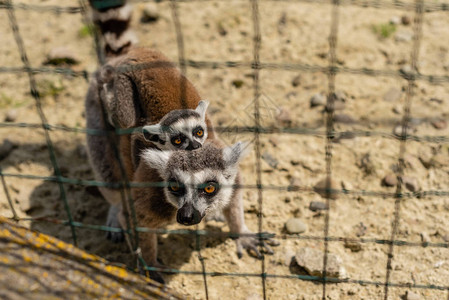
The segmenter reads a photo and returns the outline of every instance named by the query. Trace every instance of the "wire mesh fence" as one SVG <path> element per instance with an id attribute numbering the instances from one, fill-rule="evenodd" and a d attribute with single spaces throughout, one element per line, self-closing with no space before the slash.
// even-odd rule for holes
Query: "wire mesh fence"
<path id="1" fill-rule="evenodd" d="M 121 229 L 77 222 L 74 218 L 67 200 L 66 184 L 86 186 L 108 187 L 120 190 L 126 214 L 128 227 L 125 231 L 131 238 L 130 252 L 134 255 L 138 266 L 148 271 L 189 274 L 203 276 L 204 298 L 209 299 L 208 278 L 217 276 L 236 277 L 260 277 L 263 299 L 267 298 L 266 282 L 268 278 L 298 279 L 320 283 L 322 287 L 322 299 L 327 299 L 329 284 L 338 282 L 359 285 L 383 286 L 383 297 L 388 300 L 392 287 L 396 287 L 444 291 L 449 300 L 449 285 L 440 285 L 396 282 L 391 279 L 395 247 L 449 248 L 449 242 L 416 242 L 397 239 L 401 221 L 401 203 L 407 199 L 431 196 L 443 198 L 449 196 L 449 189 L 414 191 L 407 192 L 403 181 L 407 143 L 412 142 L 442 144 L 449 142 L 449 136 L 427 136 L 410 134 L 408 127 L 411 121 L 411 105 L 415 96 L 416 82 L 422 81 L 432 84 L 449 84 L 449 76 L 418 73 L 419 53 L 423 36 L 423 16 L 430 12 L 449 12 L 449 3 L 414 1 L 358 1 L 354 0 L 310 1 L 305 0 L 267 1 L 257 0 L 241 1 L 249 4 L 251 9 L 248 13 L 252 26 L 252 61 L 202 61 L 187 59 L 184 46 L 189 43 L 184 38 L 183 30 L 179 17 L 178 5 L 189 1 L 130 1 L 134 3 L 147 2 L 169 2 L 176 37 L 178 57 L 177 63 L 183 74 L 188 75 L 189 68 L 209 70 L 238 68 L 251 71 L 253 98 L 251 111 L 253 124 L 249 126 L 219 126 L 214 129 L 221 134 L 245 134 L 254 136 L 255 167 L 256 179 L 254 184 L 240 185 L 239 188 L 257 192 L 258 232 L 246 235 L 254 236 L 261 240 L 274 237 L 280 239 L 314 240 L 324 242 L 324 248 L 322 276 L 291 274 L 270 274 L 267 270 L 265 256 L 260 261 L 260 272 L 254 273 L 224 272 L 212 271 L 207 268 L 207 261 L 202 257 L 200 243 L 202 237 L 237 237 L 243 234 L 215 232 L 204 230 L 167 230 L 138 227 L 131 194 L 132 187 L 167 186 L 164 182 L 134 183 L 127 177 L 114 139 L 115 135 L 128 135 L 141 130 L 141 128 L 123 129 L 104 131 L 87 128 L 76 128 L 50 124 L 42 108 L 42 102 L 35 76 L 39 74 L 52 74 L 89 79 L 93 74 L 85 70 L 76 71 L 71 68 L 49 67 L 34 67 L 30 64 L 15 12 L 21 10 L 59 14 L 80 14 L 90 27 L 87 1 L 80 0 L 77 6 L 33 5 L 0 0 L 0 8 L 7 11 L 10 25 L 23 66 L 0 67 L 0 73 L 13 73 L 28 77 L 30 91 L 41 123 L 0 123 L 0 128 L 19 128 L 42 129 L 54 172 L 53 177 L 0 171 L 2 185 L 15 221 L 30 221 L 55 223 L 70 227 L 73 242 L 76 246 L 80 236 L 80 229 L 91 229 L 101 231 L 121 231 Z M 413 42 L 410 51 L 410 69 L 397 71 L 391 70 L 344 67 L 337 60 L 338 37 L 340 10 L 347 6 L 380 9 L 395 9 L 413 12 Z M 260 55 L 262 38 L 259 5 L 266 2 L 314 3 L 331 6 L 328 66 L 297 63 L 274 63 L 262 61 Z M 336 77 L 341 74 L 360 75 L 372 77 L 386 77 L 407 81 L 406 96 L 401 123 L 400 132 L 390 133 L 372 130 L 339 131 L 335 129 Z M 261 70 L 276 70 L 326 74 L 328 81 L 325 109 L 325 130 L 302 127 L 263 126 L 261 122 L 261 100 L 262 96 L 260 74 Z M 334 146 L 336 139 L 345 135 L 374 138 L 380 137 L 399 141 L 396 175 L 398 179 L 394 192 L 375 190 L 340 189 L 332 187 Z M 320 136 L 325 138 L 325 185 L 320 189 L 295 184 L 286 186 L 263 183 L 261 136 L 269 136 L 274 134 Z M 114 184 L 63 176 L 61 166 L 56 158 L 54 143 L 50 134 L 54 131 L 68 132 L 107 136 L 115 151 L 115 157 L 120 162 L 122 180 Z M 394 208 L 390 239 L 354 238 L 342 236 L 332 236 L 329 229 L 330 225 L 331 203 L 334 194 L 368 196 L 394 199 Z M 323 236 L 264 232 L 264 191 L 322 192 L 326 200 Z M 338 279 L 328 276 L 329 243 L 342 243 L 347 241 L 388 246 L 384 280 Z M 141 256 L 139 245 L 139 235 L 147 233 L 193 236 L 202 271 L 189 271 L 177 269 L 162 269 L 148 266 Z M 67 216 L 66 220 L 48 218 L 20 218 L 16 212 L 6 180 L 13 177 L 51 182 L 58 185 L 61 199 Z M 99 64 L 104 62 L 98 36 L 95 32 L 93 37 Z M 376 120 L 383 124 L 394 124 L 395 120 Z M 194 2 L 212 2 L 212 0 L 198 0 Z M 374 120 L 359 121 L 368 124 Z M 139 68 L 152 68 L 148 64 Z"/>

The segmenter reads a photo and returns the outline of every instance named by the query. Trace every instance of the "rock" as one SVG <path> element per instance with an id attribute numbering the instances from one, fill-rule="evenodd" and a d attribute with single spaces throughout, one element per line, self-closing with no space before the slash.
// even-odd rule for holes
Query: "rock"
<path id="1" fill-rule="evenodd" d="M 392 111 L 396 114 L 402 114 L 402 106 L 398 105 L 397 105 L 393 107 Z"/>
<path id="2" fill-rule="evenodd" d="M 416 71 L 414 71 L 410 65 L 405 65 L 401 67 L 399 71 L 400 71 L 405 78 L 409 78 L 410 77 L 416 73 Z"/>
<path id="3" fill-rule="evenodd" d="M 409 17 L 405 15 L 404 14 L 401 18 L 401 22 L 402 24 L 407 26 L 408 25 L 412 22 L 411 21 L 410 17 Z"/>
<path id="4" fill-rule="evenodd" d="M 47 60 L 44 64 L 59 65 L 74 65 L 79 64 L 79 60 L 71 50 L 66 47 L 58 47 L 51 49 L 51 50 L 47 56 Z"/>
<path id="5" fill-rule="evenodd" d="M 439 168 L 447 165 L 449 162 L 446 155 L 441 154 L 437 154 L 432 156 L 430 155 L 420 154 L 419 159 L 423 166 L 428 169 L 433 168 Z"/>
<path id="6" fill-rule="evenodd" d="M 344 247 L 349 249 L 353 252 L 358 252 L 362 250 L 362 244 L 360 242 L 352 240 L 345 240 L 344 245 Z"/>
<path id="7" fill-rule="evenodd" d="M 290 218 L 285 224 L 285 228 L 288 233 L 293 234 L 302 233 L 306 231 L 307 229 L 307 225 L 303 223 L 300 219 L 296 218 Z"/>
<path id="8" fill-rule="evenodd" d="M 296 177 L 292 177 L 290 181 L 290 183 L 289 190 L 292 191 L 299 191 L 300 189 L 301 184 L 301 180 L 300 179 Z"/>
<path id="9" fill-rule="evenodd" d="M 298 75 L 293 78 L 291 83 L 293 87 L 296 87 L 300 85 L 301 83 L 301 79 L 302 81 L 301 75 Z"/>
<path id="10" fill-rule="evenodd" d="M 160 17 L 160 12 L 159 14 L 158 6 L 154 3 L 148 3 L 150 4 L 146 4 L 142 12 L 141 22 L 145 23 L 149 23 L 157 21 Z"/>
<path id="11" fill-rule="evenodd" d="M 15 122 L 17 118 L 18 114 L 17 110 L 13 109 L 9 110 L 6 114 L 4 119 L 5 121 L 6 122 Z"/>
<path id="12" fill-rule="evenodd" d="M 385 176 L 382 181 L 382 185 L 389 187 L 392 187 L 397 186 L 397 176 L 394 174 L 389 174 Z"/>
<path id="13" fill-rule="evenodd" d="M 437 120 L 435 120 L 431 122 L 432 126 L 437 129 L 441 130 L 447 128 L 447 122 L 445 120 L 439 119 Z"/>
<path id="14" fill-rule="evenodd" d="M 324 253 L 316 249 L 305 247 L 297 251 L 295 255 L 295 261 L 297 265 L 304 269 L 309 275 L 314 276 L 323 276 L 323 261 Z M 334 254 L 328 253 L 327 255 L 326 276 L 339 279 L 343 279 L 347 278 L 346 271 L 342 264 L 341 258 Z"/>
<path id="15" fill-rule="evenodd" d="M 387 102 L 395 102 L 399 100 L 401 98 L 402 94 L 402 93 L 399 89 L 395 88 L 390 88 L 383 96 L 383 100 Z"/>
<path id="16" fill-rule="evenodd" d="M 264 152 L 261 157 L 262 157 L 263 160 L 267 162 L 269 166 L 275 169 L 278 165 L 278 161 L 269 153 L 268 152 Z"/>
<path id="17" fill-rule="evenodd" d="M 336 102 L 340 101 L 345 102 L 346 102 L 347 98 L 346 94 L 342 91 L 335 91 L 333 95 Z"/>
<path id="18" fill-rule="evenodd" d="M 403 128 L 402 125 L 397 125 L 393 130 L 393 134 L 397 136 L 398 137 L 402 137 L 402 132 Z M 405 133 L 406 135 L 410 135 L 414 133 L 416 133 L 416 128 L 413 127 L 409 125 L 406 128 Z"/>
<path id="19" fill-rule="evenodd" d="M 442 238 L 445 242 L 449 242 L 449 234 L 444 234 L 443 236 L 442 234 Z"/>
<path id="20" fill-rule="evenodd" d="M 310 105 L 311 107 L 322 106 L 326 105 L 326 98 L 323 94 L 319 93 L 314 95 L 313 95 L 311 99 L 310 100 Z"/>
<path id="21" fill-rule="evenodd" d="M 282 107 L 281 107 L 279 112 L 277 116 L 276 117 L 277 122 L 282 126 L 288 127 L 292 125 L 292 119 L 290 114 L 288 110 Z"/>
<path id="22" fill-rule="evenodd" d="M 312 201 L 311 203 L 310 201 L 309 209 L 312 211 L 317 212 L 315 211 L 327 210 L 328 208 L 328 207 L 327 203 L 318 201 Z"/>
<path id="23" fill-rule="evenodd" d="M 402 299 L 405 300 L 420 300 L 421 298 L 418 294 L 408 291 L 404 294 L 406 295 L 403 295 Z"/>
<path id="24" fill-rule="evenodd" d="M 395 17 L 390 18 L 389 23 L 393 25 L 399 25 L 401 23 L 401 19 L 397 16 L 393 16 Z"/>
<path id="25" fill-rule="evenodd" d="M 3 143 L 0 146 L 0 161 L 4 159 L 16 148 L 17 148 L 17 145 L 12 142 L 8 139 L 4 139 Z"/>
<path id="26" fill-rule="evenodd" d="M 271 136 L 268 141 L 270 142 L 270 145 L 271 143 L 273 147 L 277 147 L 279 143 L 279 139 L 277 137 Z"/>
<path id="27" fill-rule="evenodd" d="M 429 234 L 426 232 L 422 232 L 420 233 L 421 239 L 421 241 L 424 243 L 429 243 L 431 241 L 430 238 Z"/>
<path id="28" fill-rule="evenodd" d="M 413 33 L 409 31 L 400 31 L 395 34 L 395 41 L 400 42 L 408 42 L 412 41 L 413 37 Z"/>
<path id="29" fill-rule="evenodd" d="M 354 118 L 349 115 L 341 113 L 342 114 L 335 114 L 333 117 L 334 122 L 339 123 L 348 124 L 352 124 L 356 122 Z"/>
<path id="30" fill-rule="evenodd" d="M 326 105 L 326 111 L 329 112 L 341 110 L 344 110 L 346 106 L 344 102 L 339 100 L 335 100 L 332 106 L 330 103 Z"/>
<path id="31" fill-rule="evenodd" d="M 338 198 L 339 188 L 338 184 L 333 180 L 330 181 L 330 185 L 328 187 L 328 183 L 326 178 L 317 183 L 314 187 L 314 191 L 324 198 L 326 198 L 328 195 L 327 189 L 330 188 L 329 194 L 329 198 L 335 200 Z"/>
<path id="32" fill-rule="evenodd" d="M 407 176 L 402 176 L 402 179 L 403 183 L 408 190 L 412 192 L 416 192 L 420 190 L 420 187 L 418 182 L 416 178 Z"/>

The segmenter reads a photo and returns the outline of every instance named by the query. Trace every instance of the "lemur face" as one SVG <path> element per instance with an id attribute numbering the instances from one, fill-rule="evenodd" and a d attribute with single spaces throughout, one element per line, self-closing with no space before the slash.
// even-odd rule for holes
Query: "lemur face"
<path id="1" fill-rule="evenodd" d="M 142 158 L 149 167 L 156 169 L 159 174 L 167 184 L 164 190 L 167 201 L 173 205 L 177 210 L 177 222 L 184 225 L 193 225 L 198 224 L 207 213 L 213 211 L 224 208 L 229 202 L 233 193 L 236 177 L 238 173 L 238 163 L 246 152 L 246 144 L 239 142 L 232 146 L 222 149 L 208 143 L 196 151 L 159 151 L 155 149 L 147 149 L 142 154 Z"/>
<path id="2" fill-rule="evenodd" d="M 144 137 L 156 145 L 160 150 L 194 150 L 200 148 L 203 144 L 207 137 L 207 126 L 205 120 L 206 111 L 209 103 L 206 101 L 200 101 L 196 109 L 194 110 L 190 109 L 174 110 L 165 115 L 158 124 L 145 126 L 143 128 Z"/>

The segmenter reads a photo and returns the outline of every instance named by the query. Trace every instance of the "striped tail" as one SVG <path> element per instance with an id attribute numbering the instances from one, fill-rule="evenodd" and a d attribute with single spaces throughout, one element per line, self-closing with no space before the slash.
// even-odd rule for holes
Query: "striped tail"
<path id="1" fill-rule="evenodd" d="M 103 37 L 104 52 L 107 59 L 127 53 L 130 48 L 139 41 L 133 31 L 129 28 L 132 15 L 132 6 L 126 3 L 126 0 L 89 0 L 90 3 L 93 9 L 93 21 L 98 26 Z"/>

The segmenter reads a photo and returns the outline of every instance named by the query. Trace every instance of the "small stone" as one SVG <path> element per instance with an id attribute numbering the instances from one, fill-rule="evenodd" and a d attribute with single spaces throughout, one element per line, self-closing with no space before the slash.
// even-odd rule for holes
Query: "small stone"
<path id="1" fill-rule="evenodd" d="M 327 210 L 328 208 L 328 207 L 327 203 L 318 201 L 312 201 L 311 203 L 310 201 L 309 209 L 312 211 L 317 212 L 315 211 Z"/>
<path id="2" fill-rule="evenodd" d="M 300 85 L 301 83 L 301 79 L 302 81 L 301 75 L 298 75 L 293 78 L 291 83 L 293 87 L 296 87 Z"/>
<path id="3" fill-rule="evenodd" d="M 12 142 L 8 139 L 4 139 L 3 143 L 0 146 L 0 161 L 6 158 L 17 146 L 17 145 Z"/>
<path id="4" fill-rule="evenodd" d="M 444 100 L 437 98 L 434 97 L 430 98 L 430 100 L 431 102 L 435 102 L 439 104 L 441 104 L 445 101 Z"/>
<path id="5" fill-rule="evenodd" d="M 449 234 L 444 234 L 443 236 L 442 234 L 442 238 L 445 242 L 449 242 Z"/>
<path id="6" fill-rule="evenodd" d="M 292 125 L 292 119 L 290 114 L 288 110 L 282 107 L 282 109 L 281 107 L 278 114 L 276 117 L 277 122 L 282 126 L 288 127 Z"/>
<path id="7" fill-rule="evenodd" d="M 323 276 L 323 261 L 324 253 L 316 249 L 305 247 L 297 251 L 295 255 L 295 261 L 297 265 L 304 269 L 309 275 L 314 276 Z M 328 253 L 327 255 L 326 276 L 339 279 L 343 279 L 347 278 L 346 271 L 342 265 L 342 261 L 340 257 L 334 254 Z"/>
<path id="8" fill-rule="evenodd" d="M 347 98 L 346 94 L 342 91 L 337 91 L 332 95 L 334 95 L 334 99 L 336 100 L 337 103 L 339 101 L 346 102 Z"/>
<path id="9" fill-rule="evenodd" d="M 392 17 L 389 21 L 390 24 L 395 25 L 399 25 L 401 21 L 401 19 L 397 16 L 393 16 L 395 17 Z"/>
<path id="10" fill-rule="evenodd" d="M 426 232 L 422 232 L 420 233 L 421 239 L 421 241 L 424 243 L 429 243 L 431 241 L 430 238 L 429 234 Z"/>
<path id="11" fill-rule="evenodd" d="M 300 219 L 296 218 L 290 218 L 285 224 L 285 228 L 288 233 L 292 234 L 296 234 L 305 232 L 307 229 L 307 225 L 303 223 Z"/>
<path id="12" fill-rule="evenodd" d="M 354 118 L 349 115 L 341 113 L 342 114 L 335 114 L 333 117 L 334 122 L 339 123 L 348 124 L 352 124 L 356 122 Z"/>
<path id="13" fill-rule="evenodd" d="M 71 50 L 65 47 L 58 47 L 51 49 L 51 50 L 47 56 L 47 61 L 43 64 L 60 65 L 74 65 L 79 64 L 79 60 Z"/>
<path id="14" fill-rule="evenodd" d="M 416 192 L 420 190 L 420 187 L 416 178 L 407 176 L 403 176 L 402 179 L 403 183 L 408 190 L 412 192 Z"/>
<path id="15" fill-rule="evenodd" d="M 344 110 L 346 106 L 346 105 L 343 101 L 337 100 L 335 101 L 334 101 L 332 105 L 330 103 L 326 105 L 326 111 L 329 112 L 341 110 Z"/>
<path id="16" fill-rule="evenodd" d="M 326 103 L 326 98 L 323 94 L 319 93 L 314 95 L 313 95 L 311 99 L 310 100 L 310 106 L 313 107 L 320 106 L 324 106 Z"/>
<path id="17" fill-rule="evenodd" d="M 264 152 L 261 157 L 262 157 L 263 160 L 268 163 L 269 166 L 275 169 L 278 165 L 278 160 L 273 157 L 270 153 L 266 152 Z"/>
<path id="18" fill-rule="evenodd" d="M 395 105 L 397 106 L 393 107 L 392 111 L 396 114 L 402 114 L 402 106 L 399 105 Z"/>
<path id="19" fill-rule="evenodd" d="M 404 300 L 419 300 L 421 299 L 419 295 L 410 291 L 407 291 L 405 295 L 403 297 Z"/>
<path id="20" fill-rule="evenodd" d="M 5 118 L 5 122 L 15 122 L 17 118 L 18 114 L 17 110 L 13 109 L 11 110 L 10 110 L 6 113 Z"/>
<path id="21" fill-rule="evenodd" d="M 337 183 L 333 180 L 330 180 L 330 184 L 328 186 L 328 182 L 326 178 L 317 183 L 314 187 L 314 191 L 324 198 L 326 198 L 328 195 L 327 189 L 330 189 L 329 194 L 329 198 L 335 200 L 338 198 L 339 187 Z"/>
<path id="22" fill-rule="evenodd" d="M 403 127 L 402 125 L 397 125 L 393 130 L 393 134 L 399 137 L 403 136 L 402 135 Z M 409 125 L 407 126 L 406 127 L 405 134 L 408 135 L 410 135 L 416 132 L 416 129 Z"/>
<path id="23" fill-rule="evenodd" d="M 383 100 L 387 102 L 394 102 L 398 101 L 401 97 L 402 93 L 399 89 L 395 88 L 390 88 L 383 96 Z"/>
<path id="24" fill-rule="evenodd" d="M 402 24 L 407 26 L 408 25 L 412 22 L 411 21 L 410 17 L 409 17 L 405 15 L 401 17 L 401 20 Z"/>
<path id="25" fill-rule="evenodd" d="M 358 252 L 362 250 L 362 244 L 360 242 L 352 240 L 345 240 L 344 245 L 344 247 L 350 249 L 352 253 L 353 252 Z"/>
<path id="26" fill-rule="evenodd" d="M 431 122 L 432 126 L 437 129 L 441 130 L 447 128 L 447 122 L 445 120 L 439 119 L 440 120 L 435 120 Z"/>
<path id="27" fill-rule="evenodd" d="M 397 186 L 397 176 L 394 174 L 389 174 L 385 176 L 382 181 L 382 185 L 389 187 L 392 187 Z"/>
<path id="28" fill-rule="evenodd" d="M 273 147 L 277 147 L 279 143 L 279 139 L 275 137 L 273 137 L 273 136 L 269 138 L 270 145 L 271 143 Z"/>
<path id="29" fill-rule="evenodd" d="M 142 12 L 141 22 L 145 23 L 149 23 L 157 21 L 160 17 L 160 12 L 159 14 L 158 6 L 154 3 L 148 3 L 150 4 L 146 4 Z"/>
<path id="30" fill-rule="evenodd" d="M 413 33 L 408 31 L 400 31 L 395 34 L 395 41 L 400 42 L 408 42 L 412 41 L 413 37 Z"/>
<path id="31" fill-rule="evenodd" d="M 404 77 L 408 78 L 409 77 L 415 73 L 416 73 L 412 68 L 410 65 L 405 65 L 400 68 L 400 72 L 402 73 Z"/>
<path id="32" fill-rule="evenodd" d="M 300 179 L 296 177 L 292 177 L 290 181 L 290 185 L 288 189 L 291 191 L 299 191 L 300 189 L 301 184 L 301 180 Z"/>

